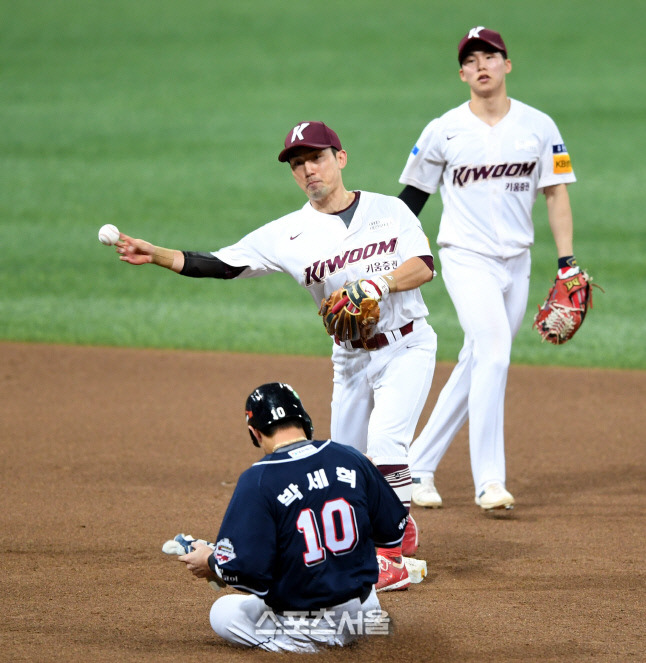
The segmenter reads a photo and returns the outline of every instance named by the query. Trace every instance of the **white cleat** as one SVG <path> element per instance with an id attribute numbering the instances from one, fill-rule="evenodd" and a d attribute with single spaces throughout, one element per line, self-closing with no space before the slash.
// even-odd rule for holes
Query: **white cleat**
<path id="1" fill-rule="evenodd" d="M 493 482 L 486 485 L 483 491 L 475 499 L 476 504 L 486 511 L 497 509 L 513 509 L 515 501 L 513 497 L 500 482 Z"/>
<path id="2" fill-rule="evenodd" d="M 412 500 L 416 505 L 428 508 L 440 508 L 442 505 L 442 499 L 434 484 L 434 475 L 421 478 L 412 478 Z"/>

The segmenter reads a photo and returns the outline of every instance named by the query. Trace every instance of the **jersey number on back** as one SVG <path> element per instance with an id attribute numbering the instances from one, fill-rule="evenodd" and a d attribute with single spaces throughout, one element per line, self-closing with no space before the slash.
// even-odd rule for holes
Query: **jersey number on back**
<path id="1" fill-rule="evenodd" d="M 318 564 L 325 560 L 327 549 L 334 555 L 341 555 L 352 551 L 356 545 L 358 540 L 356 520 L 354 508 L 344 498 L 338 498 L 325 503 L 321 511 L 318 521 L 313 511 L 307 507 L 301 511 L 296 522 L 298 531 L 304 535 L 306 550 L 303 554 L 303 559 L 306 566 L 310 566 Z M 323 540 L 320 534 L 319 521 L 323 532 Z"/>

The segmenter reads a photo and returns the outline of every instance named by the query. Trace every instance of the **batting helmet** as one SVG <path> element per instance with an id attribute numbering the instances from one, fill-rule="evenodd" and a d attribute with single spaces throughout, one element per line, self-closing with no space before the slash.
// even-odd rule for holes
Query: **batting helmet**
<path id="1" fill-rule="evenodd" d="M 247 399 L 245 408 L 247 424 L 264 433 L 272 426 L 284 421 L 295 420 L 300 421 L 308 440 L 312 440 L 313 427 L 311 419 L 305 410 L 298 395 L 291 386 L 285 383 L 274 382 L 261 385 L 252 392 Z M 260 446 L 258 442 L 250 431 L 251 439 L 255 446 Z"/>

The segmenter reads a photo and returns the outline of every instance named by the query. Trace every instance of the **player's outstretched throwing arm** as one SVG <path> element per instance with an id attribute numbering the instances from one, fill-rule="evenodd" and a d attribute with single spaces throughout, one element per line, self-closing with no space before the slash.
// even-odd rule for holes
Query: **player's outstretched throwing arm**
<path id="1" fill-rule="evenodd" d="M 142 239 L 135 239 L 120 232 L 120 238 L 116 245 L 120 260 L 133 265 L 154 264 L 168 269 L 182 275 L 197 278 L 208 277 L 212 278 L 231 279 L 239 275 L 247 267 L 232 267 L 211 254 L 207 253 L 174 250 L 156 246 Z"/>

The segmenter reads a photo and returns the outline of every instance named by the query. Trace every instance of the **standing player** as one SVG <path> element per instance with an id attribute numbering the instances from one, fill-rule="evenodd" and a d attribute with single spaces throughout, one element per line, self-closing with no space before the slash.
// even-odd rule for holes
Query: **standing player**
<path id="1" fill-rule="evenodd" d="M 443 207 L 438 237 L 443 278 L 466 337 L 455 368 L 440 395 L 428 423 L 411 448 L 410 460 L 413 477 L 413 500 L 421 506 L 440 507 L 442 500 L 434 485 L 434 471 L 458 430 L 468 420 L 471 463 L 477 504 L 484 509 L 512 508 L 515 500 L 505 487 L 506 477 L 503 433 L 504 399 L 512 343 L 526 311 L 530 271 L 530 248 L 534 240 L 531 211 L 539 190 L 545 195 L 549 220 L 558 255 L 558 278 L 566 278 L 580 271 L 573 254 L 573 222 L 566 184 L 575 180 L 567 150 L 555 123 L 546 114 L 506 96 L 506 76 L 512 68 L 501 34 L 481 26 L 471 29 L 458 45 L 459 77 L 470 87 L 470 100 L 429 123 L 409 156 L 399 182 L 406 185 L 400 196 L 418 216 L 429 195 L 440 189 Z"/>
<path id="2" fill-rule="evenodd" d="M 268 454 L 241 475 L 222 522 L 214 548 L 193 543 L 195 550 L 179 558 L 194 575 L 227 584 L 248 594 L 229 594 L 214 602 L 209 618 L 214 631 L 234 644 L 274 651 L 315 652 L 323 645 L 347 645 L 355 636 L 380 632 L 381 610 L 374 586 L 379 574 L 373 546 L 392 546 L 402 542 L 408 512 L 375 467 L 364 455 L 347 445 L 312 440 L 312 422 L 295 391 L 285 383 L 268 383 L 257 388 L 246 400 L 246 419 L 253 444 Z"/>
<path id="3" fill-rule="evenodd" d="M 435 365 L 436 335 L 425 319 L 428 312 L 418 287 L 433 279 L 433 257 L 420 223 L 399 199 L 363 191 L 347 191 L 341 175 L 348 159 L 337 134 L 321 122 L 301 122 L 288 132 L 278 161 L 289 162 L 295 181 L 309 198 L 304 207 L 258 228 L 233 245 L 208 254 L 166 249 L 123 234 L 116 246 L 122 260 L 135 265 L 154 263 L 186 276 L 226 279 L 261 276 L 276 272 L 286 272 L 311 293 L 316 306 L 347 282 L 366 278 L 380 301 L 381 316 L 374 336 L 367 343 L 342 341 L 335 336 L 332 355 L 334 374 L 331 420 L 331 438 L 368 454 L 405 505 L 410 508 L 412 486 L 407 456 L 419 417 L 427 398 Z M 378 589 L 405 589 L 409 583 L 401 548 L 378 551 L 381 573 Z M 404 555 L 411 555 L 417 547 L 417 530 L 411 518 L 404 543 Z"/>

